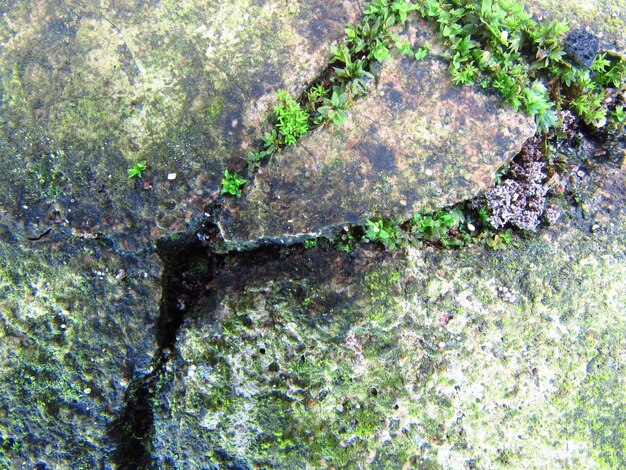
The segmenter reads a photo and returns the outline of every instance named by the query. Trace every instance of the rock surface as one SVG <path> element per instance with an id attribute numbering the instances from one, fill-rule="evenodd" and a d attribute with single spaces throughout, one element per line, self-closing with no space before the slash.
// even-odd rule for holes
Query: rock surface
<path id="1" fill-rule="evenodd" d="M 356 19 L 362 2 L 210 0 L 195 0 L 186 2 L 96 1 L 0 2 L 0 169 L 3 175 L 0 191 L 0 321 L 0 368 L 0 467 L 33 468 L 38 462 L 50 468 L 111 468 L 115 449 L 114 422 L 122 410 L 129 383 L 150 371 L 157 347 L 155 336 L 161 298 L 161 263 L 155 253 L 154 240 L 194 225 L 216 194 L 224 167 L 239 165 L 249 143 L 261 135 L 277 90 L 285 88 L 296 94 L 326 66 L 330 43 L 343 37 L 345 25 Z M 129 180 L 126 169 L 146 159 L 148 167 L 141 179 Z"/>
<path id="2" fill-rule="evenodd" d="M 357 19 L 364 1 L 279 0 L 31 1 L 0 2 L 0 321 L 0 468 L 117 468 L 120 432 L 131 447 L 144 438 L 119 421 L 133 386 L 158 363 L 157 326 L 161 304 L 168 282 L 153 242 L 194 226 L 217 194 L 224 167 L 241 168 L 243 156 L 265 131 L 278 88 L 297 96 L 327 65 L 330 44 L 344 35 L 344 25 Z M 624 466 L 623 395 L 624 228 L 623 170 L 589 201 L 584 214 L 573 212 L 569 224 L 522 244 L 519 251 L 410 252 L 408 259 L 386 257 L 361 248 L 355 257 L 319 250 L 286 249 L 267 258 L 255 250 L 247 264 L 233 254 L 219 258 L 224 275 L 203 287 L 214 292 L 187 320 L 166 376 L 154 383 L 155 426 L 151 449 L 157 465 L 241 468 L 254 465 L 339 467 L 350 461 L 370 462 L 372 469 L 423 461 L 448 467 L 482 458 L 486 465 L 544 462 L 575 466 Z M 413 143 L 393 141 L 405 131 L 441 152 L 418 128 L 419 116 L 409 125 L 398 110 L 417 99 L 405 92 L 418 85 L 402 75 L 413 70 L 430 89 L 447 90 L 438 60 L 426 60 L 434 76 L 399 59 L 386 65 L 375 93 L 361 102 L 382 113 L 353 112 L 346 128 L 323 128 L 301 148 L 291 149 L 322 186 L 349 176 L 371 191 L 369 203 L 357 193 L 353 202 L 399 215 L 471 195 L 507 154 L 494 155 L 502 142 L 456 140 L 466 121 L 450 121 L 448 112 L 461 116 L 464 105 L 440 111 L 429 124 L 453 140 L 460 160 L 469 161 L 484 150 L 490 164 L 482 169 L 435 162 L 412 159 Z M 259 204 L 265 204 L 262 182 L 288 171 L 304 171 L 284 153 L 255 184 Z M 493 97 L 455 89 L 439 98 L 475 96 L 477 108 L 524 121 L 497 107 Z M 405 180 L 391 176 L 386 151 L 369 154 L 364 144 L 391 141 L 401 149 L 393 163 Z M 313 159 L 304 149 L 336 155 L 335 142 L 354 159 L 339 172 L 324 153 Z M 129 180 L 126 169 L 146 159 L 148 167 L 142 178 Z M 433 197 L 429 206 L 415 196 L 413 183 L 424 185 Z M 465 189 L 432 186 L 432 177 L 463 184 Z M 375 133 L 349 145 L 365 129 L 373 122 Z M 363 208 L 350 212 L 345 199 L 343 210 L 356 220 L 365 214 Z M 263 230 L 276 235 L 280 223 L 262 223 Z M 289 210 L 270 202 L 279 215 L 289 217 Z M 276 187 L 287 195 L 289 180 Z M 296 233 L 284 225 L 286 239 Z M 267 236 L 251 230 L 254 240 Z"/>
<path id="3" fill-rule="evenodd" d="M 154 6 L 142 1 L 116 2 L 19 2 L 0 13 L 0 165 L 11 186 L 0 192 L 0 203 L 5 209 L 1 219 L 15 218 L 15 236 L 31 235 L 45 225 L 35 211 L 59 210 L 75 229 L 126 236 L 129 227 L 134 228 L 128 240 L 137 244 L 187 228 L 214 197 L 225 167 L 238 167 L 251 141 L 260 137 L 278 89 L 288 89 L 297 95 L 327 64 L 330 44 L 343 36 L 345 24 L 356 20 L 362 1 L 304 1 L 196 0 L 187 2 L 163 1 Z M 140 181 L 128 179 L 127 169 L 145 159 L 149 167 Z M 166 179 L 169 173 L 177 174 L 174 180 Z"/>
<path id="4" fill-rule="evenodd" d="M 573 173 L 584 209 L 570 208 L 562 223 L 503 252 L 479 247 L 457 251 L 410 250 L 405 258 L 385 257 L 360 248 L 354 256 L 321 253 L 320 249 L 287 252 L 275 265 L 259 263 L 252 273 L 248 266 L 233 265 L 222 274 L 213 296 L 191 313 L 179 336 L 177 359 L 170 365 L 156 412 L 153 448 L 160 468 L 434 468 L 619 468 L 626 464 L 624 418 L 626 359 L 626 290 L 626 183 L 620 168 L 608 167 L 594 182 Z"/>
<path id="5" fill-rule="evenodd" d="M 523 144 L 535 131 L 533 119 L 506 107 L 497 96 L 486 94 L 477 87 L 460 87 L 451 83 L 445 62 L 434 53 L 422 61 L 395 56 L 383 65 L 371 94 L 359 100 L 349 112 L 349 120 L 341 127 L 329 124 L 305 137 L 295 146 L 278 153 L 255 177 L 253 187 L 245 191 L 242 199 L 227 201 L 219 223 L 225 241 L 239 249 L 273 241 L 292 242 L 322 235 L 331 235 L 346 224 L 361 223 L 377 214 L 406 220 L 414 214 L 447 206 L 472 197 L 493 184 L 497 169 L 516 155 Z M 423 24 L 420 41 L 434 43 L 434 39 Z"/>
<path id="6" fill-rule="evenodd" d="M 626 38 L 624 34 L 624 26 L 626 22 L 626 0 L 604 0 L 563 2 L 558 0 L 526 0 L 527 9 L 533 13 L 539 20 L 550 19 L 567 20 L 571 30 L 582 28 L 600 38 L 602 48 L 623 53 L 626 49 Z"/>
<path id="7" fill-rule="evenodd" d="M 123 402 L 127 388 L 132 379 L 151 371 L 155 347 L 154 329 L 159 315 L 161 269 L 154 251 L 131 253 L 117 249 L 109 240 L 70 237 L 54 232 L 39 241 L 0 243 L 0 429 L 0 444 L 6 440 L 11 444 L 0 448 L 0 468 L 33 469 L 38 462 L 50 468 L 110 468 L 110 459 L 115 449 L 115 441 L 108 434 Z M 16 452 L 10 448 L 15 442 L 20 447 Z"/>

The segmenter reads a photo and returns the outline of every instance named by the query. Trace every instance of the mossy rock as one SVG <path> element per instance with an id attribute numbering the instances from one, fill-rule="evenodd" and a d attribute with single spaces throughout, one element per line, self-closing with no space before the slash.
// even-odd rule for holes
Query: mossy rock
<path id="1" fill-rule="evenodd" d="M 328 124 L 304 137 L 297 145 L 278 152 L 245 189 L 243 198 L 226 202 L 219 224 L 225 241 L 238 249 L 269 242 L 296 242 L 308 237 L 331 236 L 347 224 L 361 223 L 377 214 L 404 221 L 417 213 L 448 206 L 473 197 L 493 184 L 496 171 L 519 151 L 525 140 L 536 132 L 531 117 L 513 111 L 496 96 L 477 87 L 461 87 L 453 84 L 438 46 L 428 57 L 419 62 L 395 53 L 381 67 L 367 97 L 357 100 L 348 113 L 350 119 L 343 125 Z M 414 42 L 435 44 L 436 40 L 426 24 L 420 22 L 416 31 L 404 33 Z"/>
<path id="2" fill-rule="evenodd" d="M 132 227 L 135 244 L 184 229 L 203 216 L 205 208 L 216 196 L 224 168 L 237 169 L 248 148 L 261 136 L 279 88 L 298 94 L 327 64 L 330 44 L 343 36 L 345 24 L 356 20 L 361 1 L 334 2 L 306 1 L 195 0 L 190 2 L 163 1 L 152 7 L 138 0 L 103 7 L 99 2 L 83 2 L 78 7 L 54 1 L 32 7 L 29 2 L 17 2 L 0 13 L 0 167 L 6 176 L 0 202 L 7 210 L 2 218 L 15 219 L 13 230 L 20 237 L 30 235 L 31 225 L 44 225 L 32 212 L 58 211 L 74 228 L 122 237 Z M 129 180 L 126 170 L 142 160 L 148 163 L 142 178 Z"/>
<path id="3" fill-rule="evenodd" d="M 626 28 L 626 0 L 596 0 L 592 2 L 545 0 L 526 0 L 527 9 L 541 20 L 557 19 L 567 21 L 571 30 L 582 28 L 600 38 L 602 48 L 623 53 L 626 48 L 626 36 L 624 32 Z"/>
<path id="4" fill-rule="evenodd" d="M 517 240 L 515 249 L 499 251 L 480 246 L 459 251 L 409 250 L 404 257 L 393 257 L 361 247 L 351 256 L 325 253 L 323 248 L 295 251 L 272 264 L 261 264 L 254 272 L 236 263 L 224 271 L 214 293 L 196 308 L 179 334 L 179 355 L 166 375 L 155 416 L 154 457 L 162 468 L 355 468 L 480 468 L 543 467 L 619 468 L 626 465 L 624 419 L 625 330 L 626 234 L 625 181 L 619 167 L 608 165 L 590 180 L 585 208 L 571 208 L 560 226 L 543 230 L 541 235 Z"/>
<path id="5" fill-rule="evenodd" d="M 112 423 L 124 405 L 125 394 L 131 381 L 149 372 L 156 348 L 154 331 L 159 312 L 160 268 L 154 252 L 129 254 L 119 252 L 104 239 L 67 238 L 57 231 L 38 241 L 9 244 L 0 242 L 0 366 L 3 372 L 0 378 L 0 443 L 6 438 L 20 447 L 17 451 L 2 447 L 0 455 L 13 462 L 11 468 L 33 468 L 38 463 L 54 468 L 101 468 L 102 462 L 109 462 L 116 441 L 109 435 Z"/>

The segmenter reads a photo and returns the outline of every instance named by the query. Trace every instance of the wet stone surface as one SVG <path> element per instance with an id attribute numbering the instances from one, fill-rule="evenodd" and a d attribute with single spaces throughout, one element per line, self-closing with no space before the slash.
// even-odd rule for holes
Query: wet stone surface
<path id="1" fill-rule="evenodd" d="M 297 145 L 276 154 L 268 165 L 261 170 L 240 200 L 227 200 L 219 223 L 226 242 L 240 248 L 270 241 L 291 242 L 318 235 L 330 235 L 346 224 L 358 223 L 377 214 L 405 219 L 416 213 L 447 206 L 472 197 L 493 184 L 496 169 L 516 155 L 526 139 L 535 133 L 532 119 L 505 107 L 499 99 L 476 88 L 455 86 L 451 81 L 443 60 L 433 55 L 419 62 L 395 56 L 384 64 L 371 95 L 357 101 L 349 111 L 349 120 L 341 126 L 327 125 L 306 136 Z"/>
<path id="2" fill-rule="evenodd" d="M 161 267 L 155 253 L 149 250 L 137 253 L 121 252 L 107 240 L 65 236 L 57 231 L 38 241 L 0 243 L 0 418 L 0 443 L 6 439 L 19 445 L 18 452 L 4 447 L 0 453 L 0 468 L 31 469 L 39 462 L 50 468 L 106 468 L 117 443 L 109 433 L 123 403 L 129 385 L 134 378 L 150 372 L 155 348 L 155 332 L 159 311 Z"/>
<path id="3" fill-rule="evenodd" d="M 539 20 L 555 19 L 567 21 L 571 30 L 581 28 L 599 38 L 601 48 L 622 53 L 626 50 L 626 37 L 623 30 L 626 25 L 626 0 L 596 0 L 592 2 L 573 1 L 564 3 L 558 0 L 527 0 L 525 3 L 528 10 L 534 14 Z"/>
<path id="4" fill-rule="evenodd" d="M 235 261 L 223 270 L 211 296 L 202 300 L 189 314 L 178 336 L 177 353 L 161 383 L 152 446 L 157 464 L 163 468 L 276 468 L 280 469 L 423 468 L 619 468 L 626 462 L 624 429 L 626 320 L 623 313 L 626 306 L 626 242 L 625 179 L 615 160 L 596 167 L 590 177 L 573 172 L 582 207 L 563 205 L 564 217 L 559 225 L 517 242 L 515 248 L 497 252 L 482 246 L 457 250 L 409 250 L 404 257 L 394 257 L 360 246 L 351 256 L 319 248 L 284 248 L 280 261 L 258 262 L 253 269 Z"/>
<path id="5" fill-rule="evenodd" d="M 356 461 L 373 468 L 457 468 L 465 466 L 624 467 L 624 376 L 625 192 L 622 167 L 601 174 L 602 188 L 580 189 L 579 208 L 565 215 L 563 226 L 522 241 L 517 249 L 498 253 L 480 248 L 446 252 L 409 250 L 404 258 L 360 246 L 352 256 L 324 248 L 273 247 L 196 259 L 178 242 L 188 236 L 200 243 L 192 229 L 218 194 L 222 170 L 243 168 L 243 157 L 267 130 L 278 88 L 297 96 L 327 66 L 330 43 L 343 37 L 345 24 L 357 20 L 364 1 L 213 0 L 0 2 L 0 285 L 0 468 L 144 468 L 133 463 L 153 460 L 156 468 L 350 468 Z M 247 186 L 244 200 L 227 206 L 220 221 L 224 235 L 237 247 L 315 235 L 378 212 L 399 217 L 466 199 L 491 183 L 495 169 L 513 155 L 533 129 L 529 119 L 503 108 L 497 99 L 478 90 L 453 87 L 436 50 L 419 65 L 395 58 L 384 66 L 371 94 L 357 103 L 344 127 L 327 126 L 281 154 Z M 624 19 L 621 3 L 598 2 L 611 18 Z M 141 178 L 128 180 L 127 169 L 144 160 L 148 167 Z M 159 260 L 155 241 L 174 248 Z M 594 24 L 620 31 L 598 13 Z M 190 267 L 175 278 L 169 270 L 178 263 Z"/>
<path id="6" fill-rule="evenodd" d="M 327 64 L 330 43 L 343 37 L 345 25 L 358 19 L 360 1 L 302 1 L 196 0 L 188 2 L 37 2 L 15 2 L 0 12 L 0 165 L 4 175 L 0 201 L 4 209 L 0 220 L 20 239 L 46 227 L 48 213 L 54 209 L 76 229 L 111 234 L 136 245 L 184 229 L 203 214 L 205 205 L 215 197 L 224 168 L 239 167 L 250 143 L 261 136 L 279 88 L 298 94 Z M 144 160 L 148 163 L 142 179 L 128 180 L 127 169 Z M 176 173 L 174 181 L 167 178 L 169 173 Z"/>
<path id="7" fill-rule="evenodd" d="M 0 322 L 0 468 L 33 468 L 38 462 L 48 468 L 113 468 L 119 439 L 134 430 L 116 423 L 134 382 L 152 370 L 162 290 L 162 264 L 155 252 L 155 240 L 194 226 L 204 216 L 205 206 L 216 197 L 224 167 L 239 166 L 251 142 L 263 134 L 277 90 L 284 88 L 297 95 L 327 64 L 330 43 L 343 37 L 345 24 L 357 20 L 362 2 L 212 0 L 128 1 L 0 2 Z M 128 179 L 127 168 L 146 160 L 147 168 L 141 178 Z"/>

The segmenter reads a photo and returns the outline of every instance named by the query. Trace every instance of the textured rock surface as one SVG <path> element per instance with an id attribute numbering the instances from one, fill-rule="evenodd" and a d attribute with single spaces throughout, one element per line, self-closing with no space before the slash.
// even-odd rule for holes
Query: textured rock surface
<path id="1" fill-rule="evenodd" d="M 225 166 L 238 165 L 250 142 L 261 135 L 277 89 L 285 88 L 297 93 L 325 67 L 330 43 L 343 35 L 345 24 L 356 19 L 361 2 L 208 0 L 180 2 L 80 1 L 0 2 L 0 224 L 0 340 L 0 469 L 11 459 L 15 468 L 32 468 L 38 461 L 52 468 L 110 468 L 114 442 L 108 432 L 124 404 L 124 395 L 131 380 L 146 373 L 156 349 L 154 334 L 159 311 L 161 265 L 154 251 L 153 240 L 191 226 L 215 195 Z M 143 159 L 149 164 L 142 180 L 128 180 L 127 169 Z"/>
<path id="2" fill-rule="evenodd" d="M 66 238 L 57 232 L 39 241 L 0 243 L 0 421 L 0 443 L 5 440 L 20 445 L 17 452 L 3 445 L 0 451 L 0 468 L 7 468 L 7 460 L 12 460 L 14 468 L 34 468 L 36 463 L 44 463 L 49 468 L 112 468 L 106 465 L 114 448 L 113 440 L 108 438 L 108 431 L 122 404 L 127 387 L 133 378 L 149 372 L 154 351 L 154 328 L 159 312 L 160 282 L 161 271 L 155 254 L 148 251 L 141 253 L 123 253 L 104 239 Z"/>
<path id="3" fill-rule="evenodd" d="M 473 196 L 493 184 L 496 170 L 518 152 L 526 139 L 535 133 L 532 118 L 507 108 L 496 96 L 489 96 L 478 88 L 455 86 L 451 81 L 444 61 L 434 54 L 421 61 L 396 57 L 383 65 L 375 88 L 369 96 L 357 101 L 349 113 L 350 119 L 342 126 L 328 125 L 308 135 L 294 147 L 278 153 L 255 178 L 253 187 L 245 191 L 243 199 L 227 201 L 220 223 L 225 240 L 240 248 L 266 241 L 295 241 L 307 236 L 329 235 L 347 223 L 357 223 L 376 214 L 405 219 L 416 213 L 450 205 Z M 421 41 L 434 39 L 425 35 Z"/>
<path id="4" fill-rule="evenodd" d="M 624 29 L 626 25 L 626 0 L 604 0 L 563 2 L 556 0 L 526 0 L 527 9 L 540 19 L 552 19 L 567 20 L 571 30 L 578 28 L 584 28 L 600 38 L 602 47 L 623 53 L 626 48 L 626 38 L 624 34 Z"/>
<path id="5" fill-rule="evenodd" d="M 523 244 L 519 252 L 412 253 L 408 260 L 385 258 L 363 249 L 354 257 L 316 251 L 261 258 L 244 266 L 224 255 L 225 270 L 208 302 L 194 311 L 180 335 L 180 350 L 163 380 L 156 382 L 154 456 L 158 465 L 244 468 L 248 465 L 343 467 L 355 461 L 370 462 L 372 468 L 424 461 L 449 467 L 476 459 L 490 466 L 540 461 L 575 466 L 624 466 L 623 394 L 624 228 L 623 179 L 614 176 L 581 213 L 573 213 L 568 226 Z M 241 158 L 266 128 L 276 90 L 285 87 L 295 96 L 326 66 L 329 43 L 343 35 L 345 24 L 357 18 L 362 1 L 247 0 L 81 1 L 0 2 L 0 303 L 0 468 L 115 468 L 113 431 L 125 433 L 129 445 L 142 443 L 133 426 L 115 428 L 130 384 L 152 369 L 163 270 L 154 252 L 154 240 L 193 225 L 216 194 L 224 166 L 242 166 Z M 449 176 L 447 167 L 435 161 L 428 176 L 423 162 L 413 169 L 409 146 L 393 162 L 407 182 L 389 177 L 387 151 L 372 153 L 356 139 L 358 121 L 376 126 L 375 138 L 385 143 L 404 131 L 426 140 L 418 125 L 403 123 L 397 107 L 416 100 L 402 90 L 416 85 L 401 76 L 412 69 L 430 87 L 434 78 L 406 63 L 396 62 L 383 69 L 377 91 L 363 102 L 382 107 L 380 117 L 367 111 L 344 128 L 324 128 L 303 149 L 335 155 L 334 141 L 358 159 L 335 171 L 324 155 L 304 155 L 309 175 L 342 177 L 357 160 L 353 177 L 371 191 L 374 210 L 408 213 L 421 205 L 402 193 L 411 183 L 424 184 L 441 203 L 463 196 L 464 190 L 435 189 L 427 177 Z M 463 127 L 442 108 L 430 124 L 455 141 Z M 449 180 L 482 184 L 490 170 L 466 169 Z M 128 180 L 125 170 L 143 159 L 149 164 L 142 180 Z M 469 139 L 459 159 L 470 160 L 481 149 Z M 280 170 L 294 164 L 282 156 L 273 163 Z M 435 59 L 427 60 L 436 75 L 444 67 Z M 494 99 L 475 94 L 480 106 Z M 490 159 L 493 142 L 482 142 Z M 275 205 L 278 215 L 289 211 Z"/>
<path id="6" fill-rule="evenodd" d="M 16 234 L 36 232 L 44 222 L 36 211 L 59 210 L 74 228 L 123 236 L 133 227 L 132 242 L 143 244 L 141 236 L 153 238 L 186 228 L 194 216 L 200 216 L 218 188 L 224 168 L 239 165 L 249 143 L 260 136 L 277 90 L 285 88 L 297 93 L 327 65 L 330 43 L 343 37 L 345 25 L 357 18 L 360 0 L 338 2 L 308 1 L 193 0 L 188 2 L 164 1 L 154 5 L 141 1 L 117 2 L 15 2 L 0 13 L 0 164 L 7 186 L 0 194 L 4 221 L 10 214 L 18 218 Z M 126 170 L 142 159 L 150 165 L 142 181 L 128 180 Z M 151 183 L 152 190 L 143 190 L 143 181 Z M 168 173 L 176 173 L 176 180 L 167 180 Z"/>
<path id="7" fill-rule="evenodd" d="M 156 429 L 153 446 L 161 468 L 452 468 L 620 468 L 626 464 L 625 446 L 626 302 L 626 240 L 625 179 L 615 166 L 597 177 L 604 187 L 594 192 L 594 183 L 572 172 L 584 209 L 569 209 L 562 224 L 503 252 L 480 248 L 457 251 L 409 251 L 407 258 L 386 258 L 361 249 L 354 256 L 322 255 L 318 248 L 290 255 L 274 265 L 260 263 L 252 273 L 247 266 L 232 266 L 224 272 L 213 298 L 193 312 L 179 336 L 178 357 L 170 366 L 156 413 Z"/>

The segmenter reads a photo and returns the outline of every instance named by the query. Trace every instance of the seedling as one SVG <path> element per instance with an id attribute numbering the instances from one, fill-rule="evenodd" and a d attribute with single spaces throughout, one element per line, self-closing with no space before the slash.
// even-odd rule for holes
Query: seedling
<path id="1" fill-rule="evenodd" d="M 376 220 L 368 220 L 364 228 L 365 230 L 365 237 L 372 242 L 380 242 L 389 251 L 393 251 L 396 249 L 398 241 L 397 234 L 400 229 L 395 222 L 378 217 Z"/>
<path id="2" fill-rule="evenodd" d="M 289 97 L 285 91 L 281 91 L 277 93 L 280 101 L 274 108 L 274 112 L 276 120 L 276 126 L 280 135 L 286 145 L 295 145 L 298 139 L 304 135 L 309 130 L 308 122 L 309 118 L 309 114 L 304 110 L 300 106 L 293 98 Z"/>
<path id="3" fill-rule="evenodd" d="M 221 194 L 229 194 L 237 197 L 241 197 L 242 193 L 241 188 L 247 181 L 236 173 L 230 173 L 229 170 L 225 170 L 224 175 L 221 182 L 222 184 Z"/>
<path id="4" fill-rule="evenodd" d="M 332 97 L 329 99 L 325 98 L 323 102 L 325 104 L 318 109 L 319 116 L 315 119 L 318 123 L 324 120 L 330 121 L 337 125 L 344 123 L 348 117 L 345 111 L 347 107 L 348 94 L 346 92 L 342 91 L 340 87 L 333 87 Z"/>
<path id="5" fill-rule="evenodd" d="M 417 49 L 414 55 L 415 60 L 419 61 L 425 58 L 428 54 L 431 48 L 430 44 L 425 44 L 425 45 Z"/>
<path id="6" fill-rule="evenodd" d="M 131 179 L 137 177 L 141 178 L 143 176 L 143 172 L 147 169 L 147 163 L 144 159 L 144 161 L 136 162 L 131 168 L 127 170 L 128 174 L 128 178 Z"/>
<path id="7" fill-rule="evenodd" d="M 304 241 L 304 247 L 307 249 L 312 248 L 318 245 L 318 239 L 308 239 Z"/>

